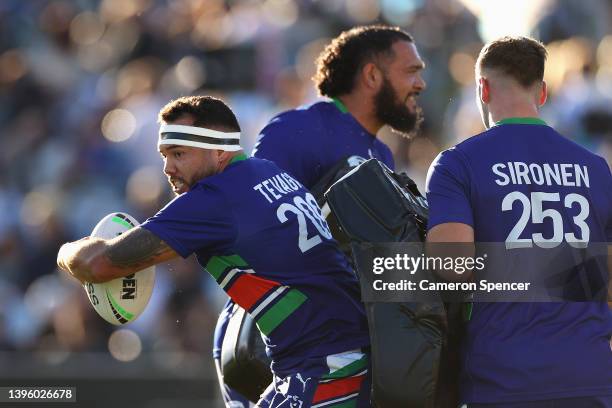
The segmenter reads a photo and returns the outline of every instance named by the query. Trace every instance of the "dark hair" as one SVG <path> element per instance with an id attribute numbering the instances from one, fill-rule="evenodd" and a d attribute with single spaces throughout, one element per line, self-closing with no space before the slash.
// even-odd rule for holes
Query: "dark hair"
<path id="1" fill-rule="evenodd" d="M 317 71 L 313 79 L 321 95 L 334 97 L 352 92 L 357 73 L 366 63 L 370 62 L 382 54 L 393 56 L 392 45 L 398 41 L 414 42 L 409 34 L 397 27 L 380 25 L 358 27 L 343 32 L 330 43 L 319 56 L 317 60 Z"/>
<path id="2" fill-rule="evenodd" d="M 209 96 L 188 96 L 179 98 L 170 102 L 160 110 L 158 117 L 158 122 L 172 122 L 185 115 L 189 115 L 193 117 L 195 126 L 211 128 L 218 128 L 233 132 L 240 132 L 240 127 L 236 118 L 232 111 L 222 100 Z"/>
<path id="3" fill-rule="evenodd" d="M 480 53 L 476 64 L 479 70 L 486 69 L 492 69 L 500 71 L 514 79 L 525 88 L 529 87 L 537 81 L 542 81 L 544 76 L 544 69 L 547 56 L 547 52 L 543 44 L 538 41 L 531 38 L 523 37 L 513 37 L 505 36 L 489 43 L 484 46 Z"/>

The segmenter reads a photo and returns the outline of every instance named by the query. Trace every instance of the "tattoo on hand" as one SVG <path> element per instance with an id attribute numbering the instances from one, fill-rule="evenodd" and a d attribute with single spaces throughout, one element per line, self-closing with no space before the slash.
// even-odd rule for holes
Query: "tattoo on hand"
<path id="1" fill-rule="evenodd" d="M 106 251 L 106 255 L 113 265 L 123 268 L 136 268 L 140 266 L 144 267 L 158 261 L 160 257 L 166 256 L 174 251 L 161 239 L 146 229 L 137 227 L 125 233 Z"/>

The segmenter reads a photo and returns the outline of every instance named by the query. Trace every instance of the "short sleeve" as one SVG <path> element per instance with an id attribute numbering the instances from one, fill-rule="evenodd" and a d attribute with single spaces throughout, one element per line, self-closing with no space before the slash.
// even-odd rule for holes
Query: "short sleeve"
<path id="1" fill-rule="evenodd" d="M 429 205 L 429 215 L 428 230 L 439 224 L 452 222 L 463 223 L 472 226 L 474 225 L 473 214 L 470 202 L 470 196 L 469 173 L 466 166 L 458 152 L 453 148 L 440 153 L 432 163 L 428 172 L 426 184 L 426 194 Z"/>
<path id="2" fill-rule="evenodd" d="M 314 175 L 314 170 L 321 166 L 317 161 L 319 155 L 311 152 L 311 146 L 316 143 L 315 138 L 318 131 L 315 123 L 306 124 L 308 115 L 306 111 L 289 111 L 276 117 L 269 122 L 260 133 L 258 140 L 253 151 L 253 156 L 258 158 L 272 161 L 279 167 L 289 173 L 304 185 L 309 186 L 318 180 Z"/>
<path id="3" fill-rule="evenodd" d="M 199 184 L 193 189 L 177 197 L 152 217 L 146 220 L 141 226 L 152 232 L 163 240 L 183 258 L 190 256 L 194 252 L 212 254 L 218 253 L 230 248 L 236 240 L 237 229 L 231 208 L 223 193 L 211 187 Z"/>

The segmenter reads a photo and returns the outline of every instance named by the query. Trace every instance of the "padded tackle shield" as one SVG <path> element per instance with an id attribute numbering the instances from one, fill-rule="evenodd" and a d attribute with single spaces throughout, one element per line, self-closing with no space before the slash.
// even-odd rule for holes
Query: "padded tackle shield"
<path id="1" fill-rule="evenodd" d="M 430 303 L 401 303 L 365 302 L 371 343 L 372 379 L 373 392 L 372 399 L 376 407 L 383 408 L 409 407 L 414 408 L 455 407 L 456 361 L 447 357 L 447 311 L 440 297 L 436 295 Z M 333 214 L 346 237 L 350 240 L 354 259 L 358 258 L 368 247 L 388 242 L 424 242 L 428 213 L 427 203 L 409 177 L 395 174 L 379 161 L 372 159 L 361 164 L 342 177 L 330 187 L 325 196 Z M 356 273 L 363 279 L 364 274 L 373 274 L 371 270 L 361 270 L 356 266 Z"/>
<path id="2" fill-rule="evenodd" d="M 253 402 L 257 402 L 260 396 L 272 381 L 272 373 L 270 369 L 271 359 L 266 355 L 264 343 L 253 319 L 243 308 L 235 303 L 222 344 L 221 361 L 222 373 L 226 384 Z"/>

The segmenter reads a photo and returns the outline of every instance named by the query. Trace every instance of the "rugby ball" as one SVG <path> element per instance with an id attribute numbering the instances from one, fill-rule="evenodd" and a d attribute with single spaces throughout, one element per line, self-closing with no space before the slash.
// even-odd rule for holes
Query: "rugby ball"
<path id="1" fill-rule="evenodd" d="M 143 311 L 148 303 L 153 290 L 155 279 L 155 267 L 153 266 L 128 276 L 103 283 L 87 283 L 83 285 L 90 301 L 97 313 L 108 322 L 115 325 L 123 325 L 136 319 Z M 113 238 L 139 225 L 138 221 L 126 213 L 117 212 L 109 214 L 100 220 L 93 230 L 90 236 L 107 239 Z"/>

